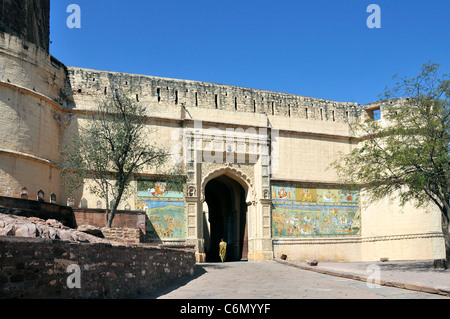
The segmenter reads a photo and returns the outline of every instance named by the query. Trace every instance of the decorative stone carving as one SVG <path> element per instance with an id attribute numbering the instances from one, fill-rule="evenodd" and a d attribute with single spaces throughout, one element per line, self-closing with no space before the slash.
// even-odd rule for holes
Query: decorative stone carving
<path id="1" fill-rule="evenodd" d="M 195 197 L 197 194 L 195 185 L 190 185 L 188 186 L 187 195 L 189 197 Z"/>
<path id="2" fill-rule="evenodd" d="M 41 190 L 39 190 L 37 194 L 37 201 L 42 202 L 44 202 L 44 197 L 45 195 L 43 191 Z"/>
<path id="3" fill-rule="evenodd" d="M 21 189 L 21 191 L 20 195 L 22 199 L 28 199 L 28 189 L 25 187 Z"/>
<path id="4" fill-rule="evenodd" d="M 74 198 L 68 198 L 67 201 L 67 206 L 70 207 L 74 207 L 75 203 L 75 202 Z"/>

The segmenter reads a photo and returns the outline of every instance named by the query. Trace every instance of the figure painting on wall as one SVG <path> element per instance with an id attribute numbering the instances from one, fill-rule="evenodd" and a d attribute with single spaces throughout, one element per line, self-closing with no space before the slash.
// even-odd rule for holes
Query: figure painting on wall
<path id="1" fill-rule="evenodd" d="M 185 237 L 186 233 L 185 207 L 183 191 L 175 189 L 169 189 L 166 182 L 155 180 L 143 180 L 137 182 L 136 209 L 146 212 L 148 222 L 146 225 L 146 233 L 147 237 L 158 240 L 165 239 L 181 239 Z"/>
<path id="2" fill-rule="evenodd" d="M 224 262 L 226 259 L 226 255 L 227 243 L 223 240 L 225 239 L 221 239 L 221 243 L 219 245 L 219 255 L 222 262 Z"/>
<path id="3" fill-rule="evenodd" d="M 359 203 L 359 192 L 343 188 L 333 187 L 316 187 L 297 185 L 273 185 L 273 194 L 277 196 L 273 198 L 272 221 L 272 233 L 274 238 L 325 237 L 358 236 L 361 234 L 361 219 Z"/>

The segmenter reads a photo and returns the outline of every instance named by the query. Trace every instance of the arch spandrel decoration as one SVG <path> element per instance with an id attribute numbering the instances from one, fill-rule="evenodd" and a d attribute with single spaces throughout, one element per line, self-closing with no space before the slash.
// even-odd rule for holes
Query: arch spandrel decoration
<path id="1" fill-rule="evenodd" d="M 246 202 L 248 206 L 256 204 L 256 194 L 255 190 L 254 185 L 250 177 L 241 170 L 228 165 L 223 167 L 218 168 L 211 171 L 202 179 L 201 186 L 201 202 L 205 202 L 205 188 L 208 182 L 220 176 L 225 175 L 237 181 L 244 189 L 246 193 Z"/>

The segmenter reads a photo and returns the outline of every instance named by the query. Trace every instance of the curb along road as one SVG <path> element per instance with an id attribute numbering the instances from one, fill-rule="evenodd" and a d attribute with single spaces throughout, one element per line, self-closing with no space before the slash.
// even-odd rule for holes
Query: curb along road
<path id="1" fill-rule="evenodd" d="M 417 282 L 417 272 L 411 271 L 410 275 L 415 281 L 396 278 L 398 279 L 388 278 L 384 279 L 380 278 L 376 283 L 382 286 L 386 286 L 422 292 L 426 293 L 437 294 L 450 297 L 450 270 L 447 270 L 444 276 L 448 277 L 448 281 L 441 283 L 446 286 L 437 286 L 431 283 Z M 288 266 L 332 276 L 361 281 L 365 282 L 369 282 L 371 279 L 369 274 L 366 275 L 357 273 L 358 269 L 356 268 L 359 267 L 372 264 L 368 263 L 355 264 L 347 263 L 342 263 L 340 264 L 344 269 L 347 264 L 348 268 L 345 270 L 341 270 L 331 269 L 331 267 L 327 267 L 327 263 L 322 267 L 320 262 L 317 266 L 311 266 L 305 265 L 300 262 L 292 262 L 276 258 L 275 257 L 274 261 Z M 434 274 L 434 272 L 430 271 L 424 274 Z M 390 277 L 395 276 L 393 272 Z M 376 261 L 373 265 L 377 265 Z"/>

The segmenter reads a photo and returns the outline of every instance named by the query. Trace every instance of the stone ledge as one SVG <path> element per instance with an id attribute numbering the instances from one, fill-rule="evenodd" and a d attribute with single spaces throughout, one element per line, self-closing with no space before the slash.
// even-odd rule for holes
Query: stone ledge
<path id="1" fill-rule="evenodd" d="M 91 299 L 106 298 L 110 299 L 125 298 L 134 298 L 148 294 L 171 283 L 176 279 L 190 276 L 194 273 L 195 263 L 195 251 L 187 250 L 143 246 L 131 247 L 67 242 L 38 238 L 0 237 L 0 295 L 4 298 L 32 299 L 36 298 L 57 299 Z M 81 272 L 81 287 L 77 289 L 70 289 L 67 283 L 68 275 L 68 266 L 78 266 Z"/>

